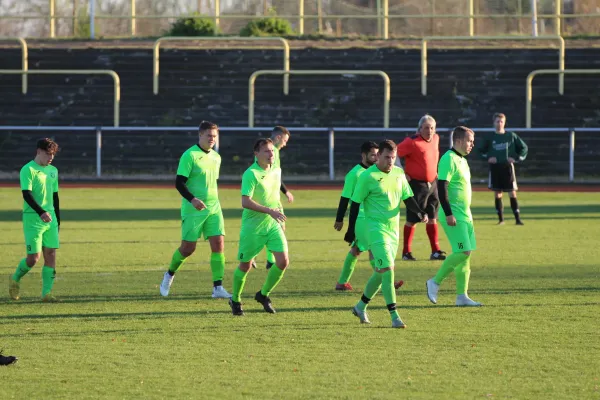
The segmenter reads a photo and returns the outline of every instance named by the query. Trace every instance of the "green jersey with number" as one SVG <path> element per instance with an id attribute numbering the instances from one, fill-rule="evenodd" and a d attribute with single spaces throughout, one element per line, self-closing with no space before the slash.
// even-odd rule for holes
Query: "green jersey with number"
<path id="1" fill-rule="evenodd" d="M 221 158 L 219 154 L 214 150 L 206 151 L 196 144 L 183 153 L 180 159 L 177 174 L 188 178 L 186 185 L 189 191 L 197 198 L 205 203 L 208 212 L 212 214 L 216 212 L 220 209 L 220 205 L 218 195 L 217 181 L 219 177 Z M 181 217 L 197 215 L 206 211 L 198 211 L 187 199 L 182 199 L 181 212 Z"/>
<path id="2" fill-rule="evenodd" d="M 413 196 L 413 193 L 408 183 L 403 170 L 395 165 L 389 173 L 383 172 L 376 165 L 372 165 L 359 176 L 357 184 L 351 199 L 353 202 L 360 203 L 364 206 L 365 219 L 383 223 L 399 222 L 400 209 L 401 201 Z"/>
<path id="3" fill-rule="evenodd" d="M 448 195 L 452 213 L 457 220 L 468 221 L 472 221 L 471 208 L 470 210 L 472 196 L 471 179 L 470 169 L 466 158 L 458 153 L 453 149 L 449 149 L 441 158 L 438 167 L 438 179 L 448 181 Z"/>
<path id="4" fill-rule="evenodd" d="M 267 170 L 263 169 L 256 161 L 243 173 L 241 192 L 242 196 L 248 196 L 255 202 L 265 207 L 274 209 L 280 207 L 279 192 L 281 181 L 281 169 L 272 167 Z M 267 234 L 278 222 L 269 215 L 264 213 L 244 208 L 242 216 L 241 227 L 242 231 L 260 235 Z"/>
<path id="5" fill-rule="evenodd" d="M 41 166 L 33 160 L 24 165 L 20 171 L 20 182 L 21 190 L 26 190 L 31 191 L 34 199 L 44 211 L 49 212 L 54 211 L 53 194 L 58 191 L 58 172 L 57 168 L 51 165 L 45 166 Z M 24 200 L 23 205 L 23 213 L 37 213 Z"/>
<path id="6" fill-rule="evenodd" d="M 344 185 L 341 196 L 345 198 L 351 199 L 356 187 L 357 182 L 360 175 L 367 169 L 363 164 L 358 164 L 346 174 L 345 179 Z M 364 218 L 364 207 L 362 203 L 361 203 L 359 211 L 358 218 Z"/>

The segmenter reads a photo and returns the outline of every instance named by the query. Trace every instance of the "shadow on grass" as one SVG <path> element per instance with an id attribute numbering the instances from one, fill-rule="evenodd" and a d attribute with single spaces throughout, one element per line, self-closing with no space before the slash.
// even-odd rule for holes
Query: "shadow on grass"
<path id="1" fill-rule="evenodd" d="M 180 220 L 179 208 L 143 209 L 116 209 L 84 209 L 72 210 L 66 209 L 61 211 L 61 218 L 66 221 L 144 221 L 167 220 Z M 600 219 L 600 205 L 587 204 L 562 205 L 524 206 L 522 210 L 523 216 L 529 219 L 558 219 L 562 218 L 577 219 Z M 285 213 L 290 218 L 315 218 L 322 217 L 335 218 L 336 208 L 286 208 Z M 492 207 L 480 207 L 472 207 L 473 214 L 479 219 L 495 219 L 495 213 Z M 21 212 L 17 210 L 1 210 L 0 215 L 0 221 L 21 221 Z M 241 218 L 242 208 L 224 208 L 223 213 L 225 218 Z M 578 214 L 599 214 L 588 216 L 582 216 Z"/>

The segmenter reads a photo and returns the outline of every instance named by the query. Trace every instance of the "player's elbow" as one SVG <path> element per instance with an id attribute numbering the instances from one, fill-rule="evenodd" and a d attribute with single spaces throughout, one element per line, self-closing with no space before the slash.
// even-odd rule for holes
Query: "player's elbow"
<path id="1" fill-rule="evenodd" d="M 242 203 L 242 208 L 250 208 L 250 198 L 247 196 L 242 196 L 242 200 L 241 205 Z"/>

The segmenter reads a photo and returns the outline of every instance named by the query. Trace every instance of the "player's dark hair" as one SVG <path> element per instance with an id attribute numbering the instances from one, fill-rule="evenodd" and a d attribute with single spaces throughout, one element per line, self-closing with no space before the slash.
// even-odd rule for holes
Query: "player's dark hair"
<path id="1" fill-rule="evenodd" d="M 475 134 L 474 133 L 470 128 L 463 126 L 458 126 L 453 129 L 453 130 L 451 134 L 454 141 L 457 140 L 464 140 L 468 132 Z"/>
<path id="2" fill-rule="evenodd" d="M 397 147 L 394 141 L 387 139 L 389 140 L 385 140 L 379 143 L 379 148 L 380 152 L 382 152 L 386 150 L 389 150 L 393 152 L 396 152 L 396 147 Z"/>
<path id="3" fill-rule="evenodd" d="M 42 138 L 37 141 L 37 149 L 41 149 L 51 154 L 56 154 L 60 149 L 58 145 L 53 139 L 49 138 Z"/>
<path id="4" fill-rule="evenodd" d="M 368 154 L 373 148 L 378 149 L 379 149 L 379 145 L 376 143 L 372 141 L 366 141 L 368 142 L 364 142 L 361 146 L 361 153 L 364 154 Z"/>
<path id="5" fill-rule="evenodd" d="M 506 115 L 502 113 L 495 113 L 493 116 L 493 121 L 494 121 L 498 118 L 502 118 L 506 120 Z"/>
<path id="6" fill-rule="evenodd" d="M 259 139 L 255 142 L 253 150 L 255 153 L 260 151 L 260 150 L 262 147 L 263 146 L 270 143 L 271 144 L 273 144 L 273 141 L 271 139 L 267 138 L 262 138 L 260 139 Z"/>
<path id="7" fill-rule="evenodd" d="M 219 129 L 218 125 L 212 122 L 208 121 L 202 121 L 199 126 L 199 133 L 201 133 L 208 130 Z"/>
<path id="8" fill-rule="evenodd" d="M 283 126 L 275 126 L 272 131 L 272 137 L 275 137 L 281 134 L 291 136 L 291 135 L 288 129 Z"/>

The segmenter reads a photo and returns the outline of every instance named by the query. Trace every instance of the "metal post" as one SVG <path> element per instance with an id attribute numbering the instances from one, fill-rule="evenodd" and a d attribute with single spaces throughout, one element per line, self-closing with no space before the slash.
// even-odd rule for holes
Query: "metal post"
<path id="1" fill-rule="evenodd" d="M 517 2 L 518 20 L 518 33 L 521 34 L 522 28 L 522 0 L 518 0 Z"/>
<path id="2" fill-rule="evenodd" d="M 322 34 L 323 29 L 322 12 L 322 0 L 317 0 L 317 9 L 318 29 L 318 33 L 321 34 Z"/>
<path id="3" fill-rule="evenodd" d="M 556 6 L 555 15 L 555 29 L 556 35 L 561 35 L 561 26 L 562 6 L 562 0 L 555 0 L 555 8 Z"/>
<path id="4" fill-rule="evenodd" d="M 97 127 L 96 130 L 96 175 L 99 179 L 101 176 L 101 163 L 102 141 L 102 134 L 101 127 Z"/>
<path id="5" fill-rule="evenodd" d="M 575 130 L 571 130 L 570 132 L 569 139 L 569 181 L 572 182 L 574 181 L 574 171 L 575 149 Z"/>
<path id="6" fill-rule="evenodd" d="M 376 0 L 376 5 L 377 25 L 377 34 L 378 38 L 383 36 L 382 29 L 383 24 L 382 23 L 382 15 L 381 4 L 381 0 Z"/>
<path id="7" fill-rule="evenodd" d="M 133 38 L 136 34 L 136 0 L 131 0 L 131 35 Z"/>
<path id="8" fill-rule="evenodd" d="M 218 30 L 219 27 L 220 29 L 220 0 L 215 0 L 215 24 Z"/>
<path id="9" fill-rule="evenodd" d="M 423 39 L 421 43 L 421 92 L 424 97 L 427 93 L 427 43 L 426 39 Z"/>
<path id="10" fill-rule="evenodd" d="M 531 7 L 532 17 L 531 15 L 532 21 L 532 36 L 537 38 L 538 34 L 538 30 L 537 11 L 537 0 L 531 0 Z"/>
<path id="11" fill-rule="evenodd" d="M 329 132 L 329 178 L 332 182 L 335 178 L 334 163 L 334 129 L 330 127 Z"/>
<path id="12" fill-rule="evenodd" d="M 90 39 L 95 39 L 95 0 L 90 0 L 89 4 L 90 24 Z"/>
<path id="13" fill-rule="evenodd" d="M 468 4 L 469 20 L 469 36 L 474 36 L 474 0 L 469 0 Z"/>
<path id="14" fill-rule="evenodd" d="M 388 39 L 389 37 L 389 0 L 383 0 L 383 39 Z"/>
<path id="15" fill-rule="evenodd" d="M 72 33 L 73 37 L 76 37 L 77 35 L 77 14 L 78 4 L 78 0 L 73 0 L 72 15 Z"/>
<path id="16" fill-rule="evenodd" d="M 50 38 L 55 38 L 55 0 L 49 0 L 49 20 Z"/>
<path id="17" fill-rule="evenodd" d="M 304 35 L 304 0 L 299 0 L 299 22 L 298 20 L 299 27 L 298 27 L 300 36 L 301 35 Z"/>

